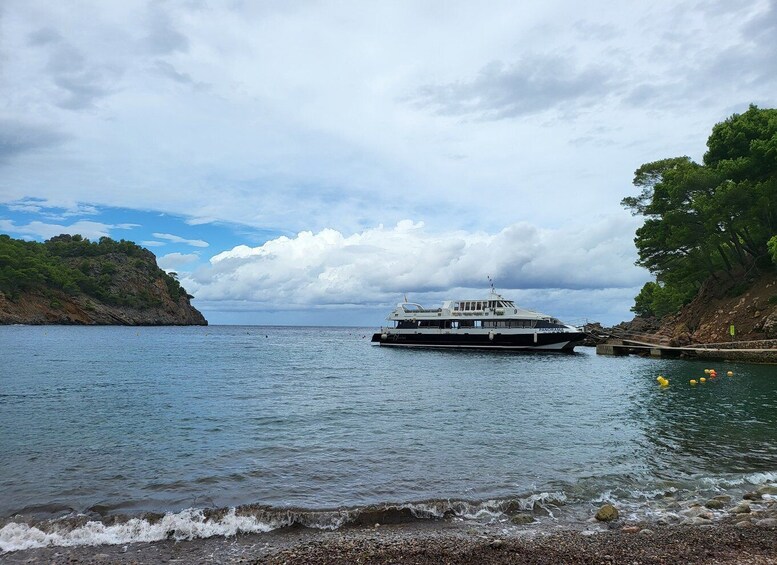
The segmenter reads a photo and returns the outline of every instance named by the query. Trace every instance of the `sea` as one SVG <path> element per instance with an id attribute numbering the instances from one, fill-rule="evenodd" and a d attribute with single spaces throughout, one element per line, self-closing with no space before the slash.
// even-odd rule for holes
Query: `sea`
<path id="1" fill-rule="evenodd" d="M 547 530 L 587 522 L 602 502 L 613 502 L 627 520 L 671 520 L 679 501 L 702 500 L 725 493 L 734 496 L 777 482 L 777 366 L 658 358 L 596 356 L 593 349 L 578 347 L 574 354 L 554 354 L 383 348 L 369 343 L 373 328 L 219 326 L 201 327 L 106 327 L 0 326 L 0 552 L 37 547 L 112 544 L 263 532 L 296 526 L 337 530 L 351 525 L 441 519 L 512 526 L 516 515 L 530 515 L 530 528 Z M 659 374 L 670 381 L 666 388 L 656 382 Z M 709 378 L 704 369 L 716 369 L 717 378 Z M 708 381 L 692 386 L 689 381 L 703 377 Z"/>

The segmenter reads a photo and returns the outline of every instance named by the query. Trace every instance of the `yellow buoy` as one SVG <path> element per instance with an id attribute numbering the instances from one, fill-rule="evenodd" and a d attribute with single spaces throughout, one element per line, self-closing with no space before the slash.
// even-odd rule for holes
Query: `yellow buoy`
<path id="1" fill-rule="evenodd" d="M 692 379 L 689 381 L 690 385 L 696 385 L 697 383 L 698 382 L 694 379 Z"/>
<path id="2" fill-rule="evenodd" d="M 709 374 L 710 373 L 710 369 L 704 369 L 705 374 Z"/>
<path id="3" fill-rule="evenodd" d="M 661 382 L 661 387 L 663 388 L 668 387 L 670 383 L 669 380 L 665 379 Z"/>
<path id="4" fill-rule="evenodd" d="M 663 376 L 659 375 L 656 380 L 660 383 L 664 378 Z"/>
<path id="5" fill-rule="evenodd" d="M 706 382 L 706 378 L 702 377 L 699 379 L 701 383 L 705 383 Z"/>
<path id="6" fill-rule="evenodd" d="M 728 371 L 726 376 L 733 377 L 734 374 L 733 371 Z"/>

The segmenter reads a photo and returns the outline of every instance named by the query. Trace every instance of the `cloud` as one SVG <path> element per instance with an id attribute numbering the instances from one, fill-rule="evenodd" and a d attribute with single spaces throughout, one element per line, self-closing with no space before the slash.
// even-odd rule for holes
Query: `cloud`
<path id="1" fill-rule="evenodd" d="M 186 244 L 195 247 L 207 247 L 210 245 L 208 243 L 202 240 L 198 240 L 186 239 L 176 235 L 164 233 L 153 233 L 152 236 L 158 239 L 162 239 L 173 243 L 177 243 Z"/>
<path id="2" fill-rule="evenodd" d="M 510 66 L 498 61 L 483 67 L 476 78 L 470 81 L 423 86 L 414 102 L 417 106 L 430 108 L 440 115 L 471 116 L 487 120 L 510 118 L 537 113 L 556 108 L 562 105 L 574 107 L 586 106 L 598 101 L 612 89 L 611 74 L 603 69 L 590 66 L 578 70 L 569 60 L 560 57 L 540 55 L 524 59 Z"/>
<path id="3" fill-rule="evenodd" d="M 57 106 L 71 110 L 80 110 L 92 107 L 96 101 L 112 93 L 121 74 L 118 67 L 114 65 L 97 64 L 87 59 L 83 52 L 62 36 L 59 32 L 48 27 L 43 27 L 29 34 L 27 44 L 39 50 L 46 62 L 44 68 L 51 83 L 55 86 L 58 93 Z"/>
<path id="4" fill-rule="evenodd" d="M 182 266 L 194 263 L 199 261 L 199 257 L 196 253 L 188 254 L 183 254 L 175 252 L 177 253 L 171 253 L 157 258 L 158 265 L 164 270 L 169 272 L 172 271 L 177 271 Z"/>
<path id="5" fill-rule="evenodd" d="M 598 221 L 585 228 L 542 229 L 523 223 L 511 225 L 496 233 L 464 232 L 430 233 L 422 222 L 402 221 L 392 228 L 377 227 L 347 236 L 334 229 L 325 229 L 317 233 L 302 232 L 293 237 L 279 237 L 256 247 L 241 245 L 212 257 L 208 266 L 196 270 L 182 282 L 199 300 L 250 303 L 272 309 L 339 304 L 386 304 L 407 291 L 424 296 L 436 296 L 454 289 L 483 289 L 487 287 L 487 276 L 492 276 L 501 289 L 631 289 L 648 279 L 645 271 L 633 266 L 635 251 L 630 241 L 622 235 L 633 230 L 633 218 L 610 218 Z"/>
<path id="6" fill-rule="evenodd" d="M 202 90 L 208 87 L 208 85 L 194 80 L 190 74 L 180 71 L 169 62 L 162 60 L 156 60 L 153 68 L 155 72 L 179 84 L 189 86 L 197 90 Z"/>
<path id="7" fill-rule="evenodd" d="M 166 243 L 157 241 L 149 240 L 145 241 L 141 241 L 140 244 L 141 245 L 145 247 L 158 247 L 166 245 Z"/>
<path id="8" fill-rule="evenodd" d="M 0 165 L 14 157 L 26 153 L 35 151 L 60 144 L 69 138 L 52 127 L 13 119 L 0 119 Z"/>
<path id="9" fill-rule="evenodd" d="M 16 225 L 12 220 L 0 219 L 0 231 L 12 234 L 47 239 L 62 234 L 79 234 L 94 241 L 102 237 L 110 237 L 110 231 L 118 229 L 127 230 L 137 226 L 133 224 L 108 224 L 90 221 L 79 221 L 69 225 L 56 224 L 34 221 L 24 225 Z"/>
<path id="10" fill-rule="evenodd" d="M 185 36 L 176 29 L 169 14 L 161 10 L 160 4 L 150 4 L 150 10 L 147 26 L 149 32 L 146 38 L 146 44 L 152 53 L 161 55 L 165 55 L 177 52 L 184 52 L 188 50 L 189 46 L 189 41 Z"/>

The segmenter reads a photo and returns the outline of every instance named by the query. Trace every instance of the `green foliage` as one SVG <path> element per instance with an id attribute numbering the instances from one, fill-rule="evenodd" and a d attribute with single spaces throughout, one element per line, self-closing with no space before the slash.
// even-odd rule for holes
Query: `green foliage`
<path id="1" fill-rule="evenodd" d="M 692 298 L 693 294 L 687 291 L 683 291 L 674 287 L 654 282 L 648 282 L 643 287 L 640 292 L 635 298 L 635 304 L 631 309 L 635 314 L 645 317 L 656 317 L 660 318 L 664 316 L 675 312 Z"/>
<path id="2" fill-rule="evenodd" d="M 177 279 L 177 273 L 165 273 L 164 279 L 169 293 L 173 301 L 177 302 L 181 296 L 186 294 L 184 290 Z"/>
<path id="3" fill-rule="evenodd" d="M 773 263 L 777 264 L 777 236 L 772 236 L 767 243 L 767 247 L 768 251 Z M 2 262 L 2 258 L 0 256 L 0 263 Z"/>
<path id="4" fill-rule="evenodd" d="M 777 240 L 773 237 L 777 230 L 777 110 L 751 106 L 746 113 L 734 115 L 714 127 L 707 143 L 708 150 L 701 165 L 686 157 L 669 158 L 643 165 L 635 173 L 634 184 L 640 191 L 639 195 L 624 198 L 622 204 L 634 214 L 646 217 L 643 225 L 637 230 L 635 241 L 639 256 L 638 264 L 647 268 L 656 276 L 655 287 L 643 287 L 633 310 L 661 315 L 675 311 L 692 296 L 708 277 L 727 277 L 733 281 L 738 272 L 757 270 L 767 264 L 770 256 L 777 264 Z"/>
<path id="5" fill-rule="evenodd" d="M 96 243 L 77 235 L 59 235 L 43 243 L 15 240 L 6 235 L 0 235 L 0 291 L 13 298 L 26 291 L 40 291 L 48 294 L 53 289 L 73 295 L 83 293 L 104 303 L 137 308 L 155 307 L 162 304 L 162 299 L 148 291 L 160 277 L 167 287 L 171 298 L 176 301 L 186 293 L 176 278 L 167 274 L 156 266 L 153 254 L 131 242 L 103 237 Z M 131 275 L 143 285 L 142 289 L 133 293 L 118 285 L 116 277 L 125 270 L 123 264 L 131 271 Z M 62 308 L 62 303 L 55 298 L 50 301 L 52 308 Z"/>

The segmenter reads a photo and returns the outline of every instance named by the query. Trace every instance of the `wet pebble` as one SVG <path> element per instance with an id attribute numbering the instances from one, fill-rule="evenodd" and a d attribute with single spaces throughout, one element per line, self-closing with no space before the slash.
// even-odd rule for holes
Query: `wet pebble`
<path id="1" fill-rule="evenodd" d="M 747 514 L 751 513 L 751 508 L 747 501 L 739 504 L 735 507 L 728 511 L 733 514 Z"/>
<path id="2" fill-rule="evenodd" d="M 777 527 L 777 518 L 764 518 L 764 519 L 757 520 L 756 525 L 760 527 Z"/>

